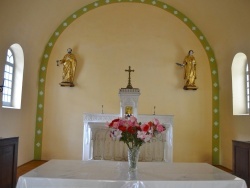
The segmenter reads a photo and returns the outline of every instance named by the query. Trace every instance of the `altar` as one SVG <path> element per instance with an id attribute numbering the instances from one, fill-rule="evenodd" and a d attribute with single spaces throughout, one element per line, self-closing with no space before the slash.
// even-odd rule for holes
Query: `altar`
<path id="1" fill-rule="evenodd" d="M 123 161 L 127 160 L 127 146 L 122 142 L 112 140 L 109 135 L 109 130 L 106 125 L 107 122 L 110 122 L 114 119 L 119 117 L 119 114 L 97 114 L 85 113 L 83 122 L 84 126 L 83 131 L 83 149 L 82 160 L 108 160 Z M 138 115 L 137 119 L 141 122 L 147 122 L 155 118 L 156 118 L 165 125 L 166 129 L 162 134 L 161 138 L 150 143 L 145 143 L 141 148 L 140 154 L 139 161 L 145 161 L 150 162 L 154 161 L 169 162 L 173 162 L 173 115 Z"/>
<path id="2" fill-rule="evenodd" d="M 166 130 L 160 133 L 158 139 L 153 139 L 149 142 L 144 143 L 140 148 L 140 152 L 139 161 L 150 162 L 173 162 L 173 115 L 156 115 L 156 113 L 146 115 L 138 114 L 138 102 L 140 94 L 140 88 L 134 88 L 131 83 L 131 77 L 130 73 L 135 71 L 129 66 L 129 70 L 124 70 L 129 72 L 127 88 L 119 88 L 120 106 L 120 114 L 104 114 L 84 113 L 83 118 L 83 149 L 82 160 L 102 160 L 123 161 L 127 161 L 127 147 L 124 143 L 117 140 L 112 140 L 110 137 L 110 131 L 107 126 L 107 122 L 110 122 L 115 119 L 120 118 L 128 119 L 132 116 L 136 117 L 138 122 L 143 123 L 141 124 L 157 119 L 162 124 L 163 124 Z"/>
<path id="3" fill-rule="evenodd" d="M 173 163 L 151 162 L 139 162 L 137 171 L 132 173 L 128 173 L 128 166 L 127 162 L 111 161 L 95 161 L 91 160 L 87 161 L 75 160 L 50 160 L 50 161 L 23 175 L 19 177 L 16 188 L 41 188 L 45 187 L 56 188 L 122 188 L 167 188 L 165 187 L 172 188 L 247 188 L 245 181 L 235 176 L 210 165 L 205 163 Z"/>

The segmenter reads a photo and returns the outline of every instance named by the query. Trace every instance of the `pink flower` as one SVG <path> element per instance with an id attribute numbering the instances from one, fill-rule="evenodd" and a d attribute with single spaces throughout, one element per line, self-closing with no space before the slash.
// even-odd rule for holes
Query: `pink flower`
<path id="1" fill-rule="evenodd" d="M 154 117 L 153 123 L 156 125 L 160 124 L 159 120 L 155 118 Z"/>
<path id="2" fill-rule="evenodd" d="M 132 127 L 138 126 L 138 123 L 136 117 L 132 116 L 131 116 L 129 120 L 127 120 L 127 122 L 129 126 L 134 126 Z"/>
<path id="3" fill-rule="evenodd" d="M 119 124 L 125 126 L 129 125 L 128 124 L 128 120 L 127 120 L 123 118 L 124 119 L 120 119 Z"/>
<path id="4" fill-rule="evenodd" d="M 132 123 L 137 123 L 137 118 L 133 116 L 132 117 L 131 115 L 130 120 Z"/>
<path id="5" fill-rule="evenodd" d="M 128 123 L 127 121 L 128 126 L 134 126 L 134 122 L 133 122 L 129 120 Z"/>
<path id="6" fill-rule="evenodd" d="M 159 124 L 156 126 L 156 130 L 159 132 L 163 132 L 165 129 L 165 127 L 163 125 Z"/>

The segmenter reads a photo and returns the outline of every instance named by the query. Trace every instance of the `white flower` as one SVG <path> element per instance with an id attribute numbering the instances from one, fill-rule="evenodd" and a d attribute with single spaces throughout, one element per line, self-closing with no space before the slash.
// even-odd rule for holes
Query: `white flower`
<path id="1" fill-rule="evenodd" d="M 146 132 L 142 131 L 138 131 L 137 134 L 137 138 L 139 138 L 145 142 L 151 141 L 149 140 L 152 138 L 152 134 L 147 134 Z"/>
<path id="2" fill-rule="evenodd" d="M 144 142 L 149 142 L 151 140 L 152 136 L 153 135 L 149 134 L 145 136 Z"/>
<path id="3" fill-rule="evenodd" d="M 122 131 L 119 130 L 119 129 L 115 129 L 111 131 L 111 137 L 115 140 L 116 139 L 120 140 L 120 139 L 122 136 Z"/>
<path id="4" fill-rule="evenodd" d="M 144 140 L 144 139 L 146 136 L 146 132 L 142 131 L 138 131 L 137 134 L 137 138 L 139 138 L 143 140 Z"/>

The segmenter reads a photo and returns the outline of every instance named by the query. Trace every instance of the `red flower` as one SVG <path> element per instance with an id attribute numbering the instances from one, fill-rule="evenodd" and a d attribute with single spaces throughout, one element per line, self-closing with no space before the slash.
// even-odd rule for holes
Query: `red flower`
<path id="1" fill-rule="evenodd" d="M 143 124 L 141 127 L 142 131 L 147 132 L 148 132 L 148 131 L 150 128 L 150 124 Z"/>
<path id="2" fill-rule="evenodd" d="M 136 129 L 137 131 L 141 131 L 142 130 L 140 126 L 137 126 Z"/>
<path id="3" fill-rule="evenodd" d="M 129 126 L 127 130 L 129 133 L 134 134 L 136 133 L 136 128 L 131 126 Z"/>
<path id="4" fill-rule="evenodd" d="M 148 122 L 148 124 L 150 127 L 154 126 L 153 122 L 149 121 L 151 122 Z"/>
<path id="5" fill-rule="evenodd" d="M 122 125 L 119 125 L 118 129 L 123 132 L 125 132 L 127 129 L 127 127 Z"/>
<path id="6" fill-rule="evenodd" d="M 109 127 L 113 127 L 113 125 L 115 122 L 119 122 L 119 118 L 115 119 L 109 124 Z"/>

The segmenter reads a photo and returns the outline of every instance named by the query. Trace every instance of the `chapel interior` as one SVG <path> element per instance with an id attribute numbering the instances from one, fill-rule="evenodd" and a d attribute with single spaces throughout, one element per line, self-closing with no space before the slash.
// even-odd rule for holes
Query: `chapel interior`
<path id="1" fill-rule="evenodd" d="M 101 114 L 119 114 L 120 110 L 119 89 L 127 86 L 128 80 L 128 74 L 125 70 L 130 66 L 135 71 L 131 73 L 131 80 L 133 87 L 140 89 L 140 97 L 138 101 L 138 114 L 154 115 L 173 115 L 173 162 L 199 162 L 222 166 L 228 169 L 233 170 L 233 153 L 232 140 L 250 141 L 250 120 L 248 110 L 243 110 L 236 114 L 237 104 L 242 103 L 241 97 L 232 94 L 241 89 L 233 88 L 233 70 L 241 66 L 241 62 L 237 62 L 237 57 L 241 55 L 245 58 L 243 63 L 248 64 L 250 34 L 250 1 L 246 0 L 237 1 L 229 0 L 220 1 L 214 0 L 207 1 L 203 0 L 123 0 L 119 1 L 111 0 L 104 1 L 80 0 L 69 1 L 65 0 L 41 1 L 26 0 L 22 1 L 6 1 L 1 1 L 0 12 L 1 29 L 0 42 L 0 84 L 4 76 L 4 69 L 6 62 L 7 50 L 16 45 L 20 46 L 23 57 L 23 70 L 17 69 L 22 78 L 17 78 L 15 87 L 19 86 L 20 105 L 10 107 L 5 106 L 0 99 L 0 139 L 14 137 L 19 137 L 18 144 L 17 167 L 33 160 L 40 160 L 44 161 L 55 159 L 82 160 L 84 143 L 84 114 L 88 113 Z M 194 50 L 197 76 L 196 81 L 197 90 L 184 90 L 184 69 L 175 63 L 182 63 L 189 50 Z M 74 86 L 64 86 L 60 85 L 63 69 L 61 65 L 57 66 L 57 61 L 63 58 L 70 47 L 77 60 L 74 82 Z"/>

